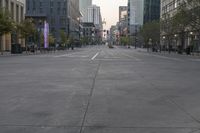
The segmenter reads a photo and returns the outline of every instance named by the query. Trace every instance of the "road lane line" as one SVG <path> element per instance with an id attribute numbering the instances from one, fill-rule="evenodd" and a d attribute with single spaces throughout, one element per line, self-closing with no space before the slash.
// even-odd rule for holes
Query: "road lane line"
<path id="1" fill-rule="evenodd" d="M 99 52 L 98 52 L 90 59 L 93 60 L 99 55 Z"/>
<path id="2" fill-rule="evenodd" d="M 53 56 L 57 58 L 62 57 L 67 57 L 72 55 L 74 54 L 62 54 L 64 55 L 61 55 Z"/>

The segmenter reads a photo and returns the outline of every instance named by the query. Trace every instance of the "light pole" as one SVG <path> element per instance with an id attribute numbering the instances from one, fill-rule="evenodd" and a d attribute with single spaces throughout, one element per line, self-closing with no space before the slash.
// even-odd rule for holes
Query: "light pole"
<path id="1" fill-rule="evenodd" d="M 163 45 L 165 49 L 164 48 L 164 52 L 166 50 L 165 46 L 166 48 L 165 43 L 166 36 L 164 36 L 162 37 L 163 41 Z M 161 47 L 161 49 L 162 49 L 162 48 Z"/>
<path id="2" fill-rule="evenodd" d="M 152 39 L 150 38 L 149 40 L 148 47 L 147 51 L 149 52 L 149 48 L 152 44 Z"/>
<path id="3" fill-rule="evenodd" d="M 193 51 L 193 40 L 194 34 L 195 33 L 191 32 L 190 33 L 191 38 L 189 47 L 190 53 Z"/>
<path id="4" fill-rule="evenodd" d="M 137 47 L 137 25 L 135 25 L 135 50 Z"/>
<path id="5" fill-rule="evenodd" d="M 178 47 L 177 40 L 178 35 L 176 33 L 174 36 L 175 40 L 176 52 Z"/>

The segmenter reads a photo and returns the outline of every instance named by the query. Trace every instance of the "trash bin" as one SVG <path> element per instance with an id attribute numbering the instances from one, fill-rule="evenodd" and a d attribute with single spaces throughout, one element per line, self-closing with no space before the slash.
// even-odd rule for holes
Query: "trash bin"
<path id="1" fill-rule="evenodd" d="M 190 47 L 187 47 L 186 50 L 186 54 L 189 55 L 190 55 Z"/>
<path id="2" fill-rule="evenodd" d="M 11 47 L 11 54 L 21 54 L 22 52 L 22 48 L 20 44 L 12 44 Z"/>

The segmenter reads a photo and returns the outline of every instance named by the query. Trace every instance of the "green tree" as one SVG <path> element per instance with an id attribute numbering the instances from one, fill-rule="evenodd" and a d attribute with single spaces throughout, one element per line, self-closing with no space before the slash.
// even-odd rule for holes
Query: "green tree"
<path id="1" fill-rule="evenodd" d="M 185 0 L 180 7 L 177 12 L 172 19 L 172 26 L 174 30 L 174 33 L 178 33 L 180 35 L 181 41 L 181 52 L 183 49 L 183 47 L 185 43 L 185 31 L 189 31 L 188 30 L 197 32 L 199 37 L 197 38 L 200 38 L 200 0 Z"/>
<path id="2" fill-rule="evenodd" d="M 53 35 L 51 34 L 49 34 L 49 45 L 53 47 L 55 47 L 55 39 Z"/>
<path id="3" fill-rule="evenodd" d="M 91 38 L 89 37 L 81 37 L 80 41 L 82 45 L 87 45 L 91 42 Z"/>
<path id="4" fill-rule="evenodd" d="M 153 43 L 158 43 L 160 40 L 160 22 L 158 21 L 154 21 L 147 23 L 143 25 L 144 26 L 140 29 L 140 33 L 144 40 L 146 46 L 147 46 L 149 42 L 149 38 L 150 40 L 151 38 Z"/>
<path id="5" fill-rule="evenodd" d="M 149 40 L 150 39 L 153 41 L 151 42 L 155 44 L 160 42 L 160 21 L 153 21 L 148 23 L 147 23 L 143 25 L 143 26 L 140 30 L 140 35 L 143 37 L 145 45 L 148 46 Z"/>
<path id="6" fill-rule="evenodd" d="M 21 23 L 17 25 L 17 29 L 20 35 L 20 39 L 21 38 L 25 39 L 25 44 L 26 50 L 27 52 L 27 41 L 29 37 L 34 37 L 34 36 L 36 32 L 36 28 L 35 24 L 34 24 L 32 19 L 25 19 L 25 20 L 21 22 Z"/>
<path id="7" fill-rule="evenodd" d="M 13 20 L 12 21 L 11 16 L 9 12 L 3 9 L 0 9 L 0 44 L 1 54 L 3 54 L 3 47 L 1 43 L 2 43 L 2 36 L 5 34 L 12 32 L 15 26 L 15 24 Z"/>
<path id="8" fill-rule="evenodd" d="M 60 32 L 61 45 L 64 47 L 66 47 L 69 37 L 68 39 L 66 32 L 62 30 Z"/>

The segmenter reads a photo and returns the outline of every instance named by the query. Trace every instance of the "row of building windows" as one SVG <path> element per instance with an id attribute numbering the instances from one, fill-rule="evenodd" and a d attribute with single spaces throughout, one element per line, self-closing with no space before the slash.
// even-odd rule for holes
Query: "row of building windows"
<path id="1" fill-rule="evenodd" d="M 30 1 L 32 0 L 27 0 L 27 11 L 31 10 L 36 11 L 36 7 L 38 7 L 40 10 L 44 8 L 45 6 L 46 3 L 48 6 L 48 3 L 42 2 L 43 1 L 37 2 L 37 0 L 34 0 Z M 66 1 L 62 2 L 57 2 L 57 5 L 56 7 L 54 3 L 56 3 L 55 1 L 51 0 L 49 4 L 50 6 L 50 8 L 51 12 L 53 8 L 57 8 L 58 13 L 60 13 L 60 9 L 66 10 L 62 13 L 65 13 L 66 11 L 67 6 L 67 2 Z M 43 13 L 43 11 L 40 12 Z M 64 6 L 61 6 L 62 5 Z"/>
<path id="2" fill-rule="evenodd" d="M 4 2 L 4 6 L 3 4 L 3 0 L 0 0 L 0 8 L 4 7 L 6 10 L 10 11 L 12 19 L 16 21 L 17 22 L 23 21 L 24 17 L 24 9 L 23 5 L 21 5 L 12 1 L 6 0 Z"/>
<path id="3" fill-rule="evenodd" d="M 65 17 L 60 17 L 59 21 L 59 25 L 63 25 L 63 26 L 68 24 L 67 21 L 68 19 Z M 56 19 L 52 17 L 51 19 L 50 17 L 50 23 L 51 25 L 55 25 L 56 23 Z"/>
<path id="4" fill-rule="evenodd" d="M 162 14 L 165 14 L 174 10 L 181 5 L 182 1 L 183 0 L 176 0 L 166 1 L 166 0 L 162 2 Z"/>

